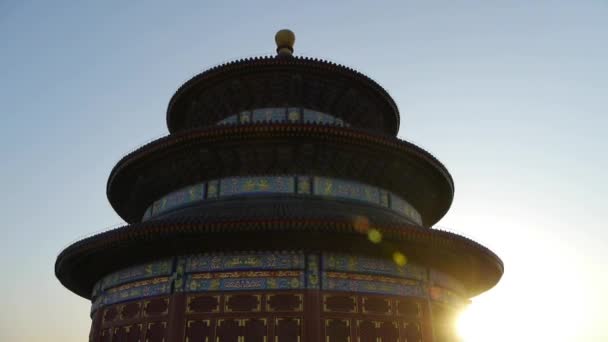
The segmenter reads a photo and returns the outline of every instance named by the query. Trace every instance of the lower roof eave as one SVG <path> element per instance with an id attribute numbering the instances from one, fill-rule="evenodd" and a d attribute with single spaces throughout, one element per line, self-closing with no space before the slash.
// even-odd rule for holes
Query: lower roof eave
<path id="1" fill-rule="evenodd" d="M 101 277 L 123 268 L 169 256 L 218 251 L 275 250 L 322 250 L 390 256 L 396 250 L 403 252 L 411 261 L 444 271 L 462 281 L 468 292 L 468 298 L 492 288 L 500 279 L 504 270 L 502 261 L 490 250 L 471 240 L 453 233 L 402 224 L 389 226 L 373 226 L 383 234 L 383 241 L 377 245 L 372 243 L 366 238 L 365 230 L 348 221 L 312 220 L 306 219 L 206 222 L 190 219 L 172 218 L 141 223 L 110 230 L 76 242 L 61 252 L 56 261 L 55 272 L 62 284 L 75 293 L 85 298 L 90 298 L 93 286 Z"/>

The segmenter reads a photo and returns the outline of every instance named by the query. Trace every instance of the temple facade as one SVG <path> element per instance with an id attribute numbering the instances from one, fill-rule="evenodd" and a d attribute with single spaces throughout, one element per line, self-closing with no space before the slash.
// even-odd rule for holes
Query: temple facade
<path id="1" fill-rule="evenodd" d="M 451 207 L 455 185 L 446 168 L 427 151 L 396 137 L 401 119 L 395 102 L 379 84 L 355 70 L 323 60 L 293 56 L 294 34 L 284 29 L 276 35 L 277 55 L 235 61 L 205 71 L 181 85 L 169 102 L 167 113 L 168 135 L 125 155 L 111 171 L 107 184 L 108 200 L 127 225 L 80 240 L 59 253 L 54 270 L 61 283 L 73 292 L 92 301 L 90 341 L 280 342 L 321 341 L 331 342 L 456 341 L 454 319 L 471 298 L 493 287 L 503 274 L 503 263 L 492 251 L 464 237 L 432 228 Z"/>

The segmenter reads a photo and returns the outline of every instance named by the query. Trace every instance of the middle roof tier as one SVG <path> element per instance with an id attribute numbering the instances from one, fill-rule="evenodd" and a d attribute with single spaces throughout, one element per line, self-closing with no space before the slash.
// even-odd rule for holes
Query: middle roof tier
<path id="1" fill-rule="evenodd" d="M 218 126 L 181 132 L 161 138 L 140 148 L 121 159 L 111 172 L 107 186 L 108 199 L 118 214 L 129 223 L 140 222 L 148 207 L 160 198 L 190 185 L 231 177 L 274 175 L 307 175 L 332 178 L 360 183 L 385 190 L 406 201 L 420 214 L 422 226 L 432 226 L 447 212 L 453 199 L 454 187 L 452 179 L 445 167 L 430 154 L 417 146 L 399 139 L 351 128 L 305 124 L 278 124 Z"/>

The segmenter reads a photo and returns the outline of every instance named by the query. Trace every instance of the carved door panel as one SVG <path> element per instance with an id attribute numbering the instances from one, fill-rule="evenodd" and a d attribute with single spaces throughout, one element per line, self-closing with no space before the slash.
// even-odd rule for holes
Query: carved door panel
<path id="1" fill-rule="evenodd" d="M 241 332 L 242 329 L 240 324 L 240 320 L 234 319 L 221 319 L 217 321 L 216 338 L 217 342 L 240 342 Z"/>
<path id="2" fill-rule="evenodd" d="M 302 341 L 301 330 L 302 320 L 298 318 L 277 318 L 275 321 L 275 336 L 276 342 L 297 342 Z"/>
<path id="3" fill-rule="evenodd" d="M 146 334 L 145 342 L 167 342 L 167 322 L 153 322 L 148 324 Z"/>
<path id="4" fill-rule="evenodd" d="M 188 321 L 187 325 L 186 338 L 186 342 L 212 342 L 213 336 L 213 327 L 211 324 L 210 320 L 204 320 L 200 321 Z"/>
<path id="5" fill-rule="evenodd" d="M 326 342 L 351 342 L 350 329 L 350 320 L 330 319 L 326 319 L 325 324 L 325 330 Z"/>
<path id="6" fill-rule="evenodd" d="M 244 337 L 243 342 L 267 342 L 267 324 L 266 319 L 249 319 L 244 321 L 243 334 Z"/>

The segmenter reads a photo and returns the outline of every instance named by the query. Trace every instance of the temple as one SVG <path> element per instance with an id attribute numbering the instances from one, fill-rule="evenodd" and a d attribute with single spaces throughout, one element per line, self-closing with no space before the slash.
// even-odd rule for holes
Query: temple
<path id="1" fill-rule="evenodd" d="M 169 134 L 124 156 L 111 171 L 107 184 L 107 199 L 127 225 L 77 241 L 62 251 L 55 262 L 55 274 L 62 284 L 76 294 L 92 301 L 90 341 L 134 341 L 277 342 L 324 341 L 328 342 L 455 341 L 454 318 L 471 298 L 493 287 L 503 275 L 503 263 L 493 252 L 468 238 L 432 228 L 447 212 L 453 200 L 454 183 L 446 168 L 427 151 L 396 137 L 401 119 L 395 102 L 379 84 L 355 70 L 323 60 L 294 56 L 295 35 L 287 29 L 276 33 L 277 55 L 234 61 L 205 71 L 181 85 L 169 102 L 166 118 Z"/>

